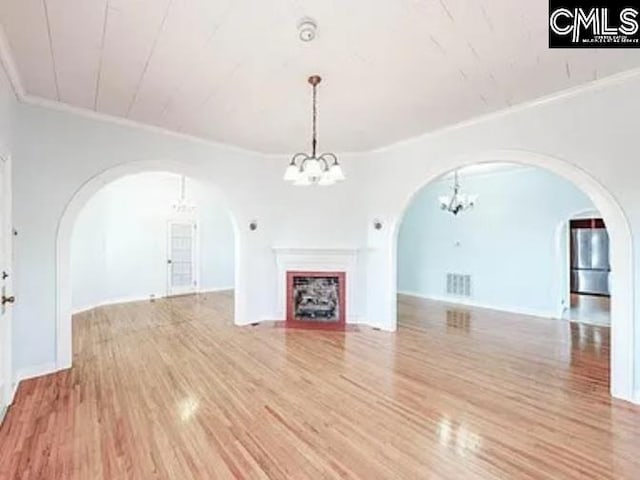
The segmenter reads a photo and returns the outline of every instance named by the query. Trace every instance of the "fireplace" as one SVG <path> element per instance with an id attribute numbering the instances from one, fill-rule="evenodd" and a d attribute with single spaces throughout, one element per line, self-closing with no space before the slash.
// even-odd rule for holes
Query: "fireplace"
<path id="1" fill-rule="evenodd" d="M 343 327 L 346 323 L 346 272 L 314 272 L 287 271 L 287 323 L 297 323 L 301 322 L 321 326 L 332 327 L 336 326 Z"/>

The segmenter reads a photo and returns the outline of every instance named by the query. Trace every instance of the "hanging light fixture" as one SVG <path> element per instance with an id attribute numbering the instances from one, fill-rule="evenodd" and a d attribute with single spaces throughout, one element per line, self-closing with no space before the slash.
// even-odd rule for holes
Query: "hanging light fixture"
<path id="1" fill-rule="evenodd" d="M 196 206 L 191 203 L 187 201 L 186 194 L 186 177 L 181 175 L 180 180 L 180 193 L 179 198 L 177 202 L 173 204 L 173 210 L 176 214 L 183 215 L 191 215 L 195 214 L 196 210 Z"/>
<path id="2" fill-rule="evenodd" d="M 460 213 L 469 210 L 473 208 L 477 200 L 477 195 L 471 195 L 460 193 L 460 186 L 458 172 L 457 169 L 454 173 L 453 196 L 440 196 L 439 199 L 441 209 L 449 212 L 456 216 Z"/>
<path id="3" fill-rule="evenodd" d="M 312 131 L 311 154 L 302 153 L 298 153 L 293 156 L 284 174 L 284 180 L 291 182 L 295 185 L 300 186 L 316 185 L 327 186 L 346 179 L 336 155 L 332 153 L 324 153 L 318 156 L 317 153 L 317 86 L 321 81 L 321 77 L 317 75 L 313 75 L 307 80 L 311 85 L 313 90 L 312 101 Z"/>

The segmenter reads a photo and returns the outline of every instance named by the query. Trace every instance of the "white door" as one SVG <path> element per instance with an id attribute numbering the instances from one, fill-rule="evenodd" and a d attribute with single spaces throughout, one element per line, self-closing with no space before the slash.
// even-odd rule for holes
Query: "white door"
<path id="1" fill-rule="evenodd" d="M 7 406 L 11 403 L 13 391 L 11 360 L 11 312 L 14 299 L 12 291 L 12 244 L 13 238 L 11 218 L 11 202 L 12 198 L 11 191 L 11 167 L 10 158 L 0 156 L 0 283 L 0 377 L 0 420 L 4 414 Z"/>
<path id="2" fill-rule="evenodd" d="M 196 292 L 197 284 L 196 253 L 196 233 L 197 227 L 195 223 L 190 221 L 171 221 L 168 225 L 168 295 L 178 295 Z"/>

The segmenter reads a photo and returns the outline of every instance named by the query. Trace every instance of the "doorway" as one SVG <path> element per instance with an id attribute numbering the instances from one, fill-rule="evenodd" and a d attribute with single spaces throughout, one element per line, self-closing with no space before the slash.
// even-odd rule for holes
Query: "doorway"
<path id="1" fill-rule="evenodd" d="M 89 199 L 80 213 L 74 227 L 71 245 L 72 301 L 73 313 L 79 313 L 114 304 L 155 300 L 170 296 L 233 290 L 235 281 L 235 233 L 228 210 L 221 201 L 219 193 L 203 182 L 169 172 L 146 172 L 122 177 L 104 186 Z"/>
<path id="2" fill-rule="evenodd" d="M 610 325 L 610 279 L 611 275 L 609 237 L 604 221 L 600 218 L 581 218 L 570 220 L 569 225 L 570 293 L 569 319 L 573 321 L 606 326 Z"/>
<path id="3" fill-rule="evenodd" d="M 197 224 L 193 221 L 170 221 L 168 224 L 168 232 L 167 284 L 168 282 L 167 292 L 168 296 L 182 295 L 196 292 L 198 287 L 197 232 Z"/>
<path id="4" fill-rule="evenodd" d="M 635 281 L 633 267 L 633 245 L 630 227 L 625 215 L 618 202 L 606 188 L 589 175 L 568 162 L 561 159 L 537 153 L 518 150 L 493 150 L 472 155 L 462 155 L 450 160 L 444 169 L 441 165 L 427 166 L 400 206 L 388 238 L 390 248 L 375 260 L 375 266 L 388 273 L 392 295 L 379 299 L 370 299 L 377 310 L 383 312 L 385 329 L 396 330 L 398 321 L 397 298 L 398 287 L 402 288 L 398 281 L 398 249 L 400 227 L 407 211 L 422 188 L 432 182 L 446 171 L 467 166 L 498 162 L 512 162 L 522 165 L 534 166 L 548 170 L 569 181 L 590 197 L 595 207 L 605 220 L 611 240 L 611 264 L 612 268 L 611 293 L 610 367 L 612 396 L 630 401 L 636 400 L 635 379 L 634 287 Z M 541 198 L 553 201 L 548 195 Z M 391 255 L 391 263 L 386 263 L 389 259 L 387 255 Z"/>

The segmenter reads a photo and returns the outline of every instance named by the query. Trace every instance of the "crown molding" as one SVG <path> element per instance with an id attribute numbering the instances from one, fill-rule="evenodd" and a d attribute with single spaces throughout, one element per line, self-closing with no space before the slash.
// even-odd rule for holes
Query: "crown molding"
<path id="1" fill-rule="evenodd" d="M 81 107 L 73 106 L 59 101 L 47 99 L 26 93 L 20 98 L 21 103 L 46 109 L 70 114 L 102 122 L 110 123 L 116 125 L 136 129 L 202 144 L 239 153 L 260 156 L 265 156 L 261 152 L 248 149 L 234 145 L 224 143 L 198 136 L 172 130 L 166 128 L 100 112 Z"/>
<path id="2" fill-rule="evenodd" d="M 11 51 L 10 46 L 3 27 L 0 24 L 0 62 L 7 76 L 15 96 L 18 101 L 23 101 L 26 93 L 18 70 Z"/>
<path id="3" fill-rule="evenodd" d="M 462 121 L 403 139 L 384 146 L 372 149 L 365 153 L 373 154 L 382 153 L 432 137 L 438 136 L 464 128 L 495 120 L 526 110 L 535 108 L 576 97 L 586 93 L 597 91 L 605 88 L 621 84 L 627 81 L 640 78 L 640 66 L 628 70 L 584 83 L 527 101 L 481 115 L 476 116 Z"/>
<path id="4" fill-rule="evenodd" d="M 32 95 L 26 92 L 3 27 L 0 23 L 0 63 L 7 76 L 16 99 L 21 103 L 47 109 L 71 114 L 95 120 L 172 137 L 245 154 L 260 156 L 263 153 L 241 147 L 220 142 L 198 136 L 176 131 L 161 127 L 80 107 L 74 106 L 58 101 Z"/>
<path id="5" fill-rule="evenodd" d="M 96 120 L 155 133 L 241 153 L 267 157 L 275 159 L 288 154 L 273 152 L 261 152 L 162 127 L 79 107 L 33 95 L 27 93 L 23 84 L 2 25 L 0 25 L 0 65 L 4 68 L 16 98 L 21 103 L 73 114 Z M 620 84 L 640 77 L 640 67 L 638 67 L 552 93 L 538 98 L 501 109 L 403 139 L 381 147 L 374 148 L 364 151 L 343 152 L 340 154 L 358 156 L 381 153 L 426 139 L 493 120 L 499 119 L 511 114 L 575 97 L 593 91 Z"/>

